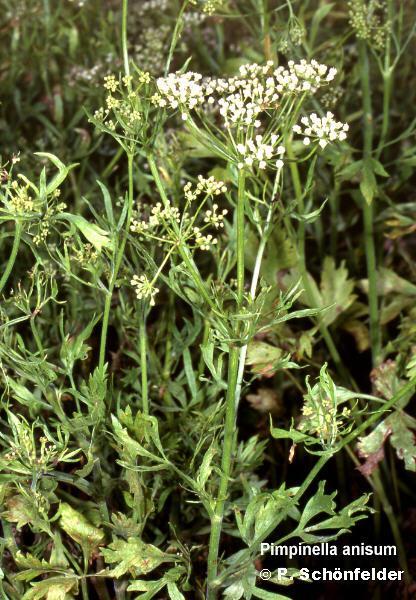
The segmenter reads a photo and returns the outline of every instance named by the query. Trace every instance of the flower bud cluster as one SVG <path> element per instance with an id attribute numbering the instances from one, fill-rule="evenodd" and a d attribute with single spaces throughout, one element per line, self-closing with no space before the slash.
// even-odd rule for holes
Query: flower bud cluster
<path id="1" fill-rule="evenodd" d="M 206 210 L 205 213 L 204 222 L 211 225 L 217 229 L 224 227 L 224 218 L 228 213 L 228 209 L 223 209 L 220 213 L 218 210 L 218 204 L 213 204 L 212 209 Z"/>
<path id="2" fill-rule="evenodd" d="M 15 213 L 19 214 L 33 212 L 35 209 L 35 203 L 33 199 L 29 193 L 29 185 L 20 185 L 15 179 L 11 184 L 10 189 L 11 193 L 9 201 L 12 209 Z"/>
<path id="3" fill-rule="evenodd" d="M 387 3 L 383 0 L 348 0 L 349 22 L 356 35 L 360 39 L 367 40 L 376 50 L 380 51 L 385 47 L 386 39 L 390 31 L 391 25 L 387 18 Z"/>
<path id="4" fill-rule="evenodd" d="M 318 381 L 312 388 L 306 379 L 307 393 L 304 397 L 304 404 L 302 410 L 302 418 L 298 428 L 301 431 L 310 435 L 318 437 L 322 446 L 328 448 L 334 446 L 339 436 L 347 432 L 349 429 L 352 413 L 351 409 L 345 406 L 341 408 L 341 403 L 343 399 L 329 374 L 327 371 L 326 363 L 321 369 Z"/>
<path id="5" fill-rule="evenodd" d="M 118 127 L 128 134 L 133 136 L 139 133 L 142 128 L 142 99 L 139 91 L 143 85 L 147 85 L 151 80 L 149 73 L 145 72 L 139 72 L 137 79 L 136 89 L 132 90 L 133 77 L 129 75 L 121 78 L 121 82 L 117 80 L 114 75 L 110 74 L 104 77 L 104 87 L 108 92 L 106 99 L 106 108 L 102 107 L 94 112 L 94 120 L 110 130 L 116 132 Z"/>
<path id="6" fill-rule="evenodd" d="M 180 224 L 181 216 L 179 209 L 171 205 L 170 203 L 164 207 L 159 201 L 151 210 L 148 220 L 141 220 L 133 219 L 132 223 L 130 227 L 131 231 L 135 233 L 141 234 L 147 231 L 149 232 L 162 225 L 165 225 L 170 222 L 174 221 Z"/>
<path id="7" fill-rule="evenodd" d="M 188 202 L 192 202 L 198 198 L 202 194 L 209 196 L 216 196 L 227 192 L 227 188 L 223 181 L 217 181 L 212 175 L 208 178 L 204 178 L 202 175 L 198 175 L 198 184 L 194 187 L 190 181 L 185 185 L 183 189 L 185 197 Z"/>
<path id="8" fill-rule="evenodd" d="M 218 243 L 218 239 L 211 234 L 203 235 L 198 227 L 193 227 L 193 231 L 195 238 L 195 243 L 196 247 L 203 251 L 207 251 L 211 249 L 215 245 Z"/>

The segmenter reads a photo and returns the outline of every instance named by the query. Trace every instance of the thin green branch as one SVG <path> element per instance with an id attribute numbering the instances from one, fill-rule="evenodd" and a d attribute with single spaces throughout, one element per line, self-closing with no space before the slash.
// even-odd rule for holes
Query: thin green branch
<path id="1" fill-rule="evenodd" d="M 22 232 L 22 225 L 19 221 L 15 221 L 15 231 L 12 249 L 2 276 L 0 280 L 0 293 L 2 292 L 6 284 L 13 269 L 16 259 L 18 251 L 20 244 Z"/>

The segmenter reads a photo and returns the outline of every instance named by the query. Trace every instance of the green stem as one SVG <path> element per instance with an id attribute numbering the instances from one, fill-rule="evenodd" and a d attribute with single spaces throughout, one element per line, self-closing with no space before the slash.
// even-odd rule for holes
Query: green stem
<path id="1" fill-rule="evenodd" d="M 392 93 L 394 66 L 393 68 L 391 64 L 391 48 L 392 32 L 387 35 L 384 59 L 384 66 L 382 70 L 383 82 L 383 113 L 380 137 L 376 152 L 376 158 L 379 159 L 382 153 L 388 133 L 390 116 L 390 104 Z M 393 13 L 394 11 L 393 2 L 388 0 L 388 18 L 392 27 L 394 17 Z"/>
<path id="2" fill-rule="evenodd" d="M 183 3 L 177 18 L 176 21 L 175 26 L 172 37 L 167 60 L 165 67 L 165 73 L 164 71 L 165 77 L 169 72 L 169 71 L 173 57 L 174 52 L 181 33 L 181 29 L 183 24 L 183 16 L 190 0 L 185 0 Z"/>
<path id="3" fill-rule="evenodd" d="M 148 387 L 147 357 L 147 342 L 146 321 L 145 308 L 146 307 L 142 306 L 142 312 L 140 320 L 139 332 L 140 342 L 140 357 L 141 379 L 141 387 L 142 405 L 143 413 L 148 416 L 149 412 Z"/>
<path id="4" fill-rule="evenodd" d="M 109 322 L 109 318 L 112 298 L 118 275 L 123 258 L 130 226 L 133 204 L 133 155 L 128 153 L 128 206 L 125 231 L 119 247 L 115 251 L 115 261 L 113 271 L 110 280 L 110 282 L 105 301 L 100 342 L 99 359 L 98 365 L 100 370 L 103 370 L 105 362 L 105 354 Z"/>
<path id="5" fill-rule="evenodd" d="M 122 0 L 122 33 L 121 31 L 122 38 L 122 49 L 124 68 L 125 73 L 126 77 L 129 77 L 130 73 L 129 61 L 128 50 L 127 29 L 128 11 L 128 0 Z"/>
<path id="6" fill-rule="evenodd" d="M 0 293 L 2 292 L 7 282 L 11 272 L 14 266 L 17 255 L 18 249 L 20 244 L 22 232 L 22 225 L 19 221 L 15 221 L 15 232 L 13 244 L 11 252 L 7 262 L 6 267 L 0 280 Z"/>
<path id="7" fill-rule="evenodd" d="M 237 386 L 239 356 L 240 352 L 238 347 L 233 347 L 230 351 L 228 370 L 228 384 L 226 400 L 226 409 L 224 433 L 223 452 L 221 464 L 221 475 L 217 499 L 215 505 L 211 519 L 211 531 L 209 545 L 207 579 L 207 600 L 215 600 L 217 596 L 217 585 L 216 581 L 218 566 L 218 556 L 220 539 L 226 499 L 231 470 L 232 456 L 234 450 L 236 405 L 235 398 Z"/>
<path id="8" fill-rule="evenodd" d="M 272 227 L 272 219 L 275 206 L 275 202 L 280 176 L 280 171 L 278 171 L 276 175 L 269 207 L 264 228 L 261 234 L 253 271 L 252 279 L 250 289 L 250 298 L 253 303 L 255 299 L 258 282 L 260 276 L 261 266 L 265 249 L 267 244 Z M 236 410 L 237 410 L 240 399 L 248 345 L 246 343 L 241 349 L 240 353 L 236 397 Z"/>
<path id="9" fill-rule="evenodd" d="M 244 256 L 245 248 L 245 239 L 244 235 L 245 219 L 245 174 L 243 169 L 239 171 L 238 180 L 237 218 L 237 289 L 238 309 L 242 307 L 244 296 L 245 272 L 245 260 Z"/>
<path id="10" fill-rule="evenodd" d="M 363 210 L 364 232 L 364 238 L 369 289 L 370 334 L 373 365 L 377 365 L 382 361 L 381 338 L 377 290 L 377 269 L 373 222 L 374 218 L 372 205 L 362 198 Z M 365 42 L 360 41 L 359 46 L 360 74 L 361 78 L 363 117 L 363 156 L 364 162 L 369 160 L 372 156 L 373 134 L 373 123 L 371 93 L 370 82 L 370 70 L 368 54 Z"/>
<path id="11" fill-rule="evenodd" d="M 236 413 L 244 366 L 241 368 L 240 359 L 242 353 L 240 347 L 230 346 L 228 373 L 228 382 L 226 400 L 226 409 L 224 431 L 223 452 L 221 464 L 221 474 L 217 498 L 211 520 L 211 532 L 209 544 L 207 579 L 207 600 L 213 600 L 217 597 L 216 582 L 218 567 L 218 554 L 225 506 L 231 474 L 232 457 L 235 448 L 236 430 Z M 241 169 L 238 178 L 237 217 L 237 305 L 237 311 L 241 310 L 244 300 L 245 266 L 244 254 L 245 244 L 245 172 Z"/>

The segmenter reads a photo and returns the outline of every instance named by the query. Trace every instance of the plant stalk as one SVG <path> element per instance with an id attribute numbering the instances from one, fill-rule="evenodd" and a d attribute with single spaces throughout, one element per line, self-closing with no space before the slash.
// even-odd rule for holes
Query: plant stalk
<path id="1" fill-rule="evenodd" d="M 377 269 L 373 222 L 374 218 L 373 211 L 373 205 L 368 203 L 363 196 L 362 200 L 363 210 L 364 236 L 367 270 L 367 274 L 369 285 L 369 293 L 370 333 L 373 366 L 378 365 L 382 359 L 381 332 L 380 327 L 377 288 Z M 371 93 L 370 82 L 370 70 L 368 53 L 365 42 L 359 41 L 360 74 L 361 78 L 363 115 L 363 156 L 364 162 L 370 160 L 372 155 L 373 133 L 373 123 Z"/>
<path id="2" fill-rule="evenodd" d="M 12 271 L 16 260 L 17 254 L 20 244 L 22 232 L 22 225 L 19 221 L 15 221 L 15 231 L 12 249 L 2 276 L 0 280 L 0 293 L 2 292 L 7 282 Z"/>
<path id="3" fill-rule="evenodd" d="M 147 360 L 147 342 L 146 321 L 145 308 L 146 307 L 142 306 L 142 313 L 140 319 L 139 331 L 140 343 L 140 357 L 141 379 L 141 385 L 142 407 L 144 415 L 149 415 L 148 385 Z"/>
<path id="4" fill-rule="evenodd" d="M 220 539 L 226 499 L 231 470 L 232 458 L 235 443 L 235 431 L 236 401 L 235 403 L 238 375 L 238 367 L 240 351 L 238 347 L 233 347 L 230 351 L 228 370 L 228 384 L 226 400 L 226 409 L 224 433 L 223 452 L 221 464 L 221 475 L 218 494 L 211 520 L 211 531 L 209 545 L 207 579 L 207 589 L 206 600 L 214 600 L 217 598 L 216 583 L 218 564 L 218 558 Z"/>
<path id="5" fill-rule="evenodd" d="M 103 317 L 100 343 L 98 367 L 101 371 L 104 369 L 105 361 L 105 355 L 108 329 L 112 298 L 117 279 L 123 258 L 130 226 L 133 204 L 133 154 L 127 154 L 128 162 L 128 207 L 126 221 L 125 231 L 119 246 L 115 251 L 115 259 L 113 271 L 110 280 L 109 288 L 106 295 Z"/>
<path id="6" fill-rule="evenodd" d="M 126 77 L 130 77 L 130 71 L 128 49 L 127 31 L 128 11 L 128 0 L 122 0 L 122 30 L 121 34 L 122 38 L 122 49 L 124 69 Z"/>
<path id="7" fill-rule="evenodd" d="M 211 521 L 211 532 L 209 544 L 207 580 L 207 600 L 215 600 L 217 595 L 216 588 L 216 582 L 218 567 L 218 557 L 221 533 L 229 482 L 231 474 L 232 458 L 235 448 L 236 426 L 236 413 L 238 401 L 237 395 L 240 391 L 244 367 L 240 362 L 242 351 L 241 347 L 231 346 L 229 355 L 228 374 L 228 383 L 226 399 L 226 409 L 224 431 L 223 453 L 221 464 L 221 474 L 217 498 Z M 245 173 L 241 169 L 238 178 L 237 216 L 236 222 L 237 228 L 237 311 L 241 310 L 244 300 L 245 268 L 244 248 L 245 242 Z"/>

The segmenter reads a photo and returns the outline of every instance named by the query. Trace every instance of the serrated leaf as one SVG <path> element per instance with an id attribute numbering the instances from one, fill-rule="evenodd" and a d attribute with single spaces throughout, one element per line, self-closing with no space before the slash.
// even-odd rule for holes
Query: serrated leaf
<path id="1" fill-rule="evenodd" d="M 43 599 L 48 600 L 72 600 L 74 597 L 72 592 L 77 595 L 78 589 L 78 579 L 74 576 L 69 577 L 64 575 L 51 577 L 39 582 L 32 583 L 32 588 L 25 593 L 22 597 L 22 600 L 39 600 Z"/>
<path id="2" fill-rule="evenodd" d="M 322 307 L 330 307 L 323 315 L 322 319 L 324 323 L 328 325 L 334 322 L 340 314 L 349 308 L 357 297 L 353 294 L 354 286 L 354 281 L 348 278 L 348 271 L 345 267 L 344 260 L 337 269 L 333 257 L 325 257 L 323 264 L 323 269 L 321 281 L 321 293 Z"/>
<path id="3" fill-rule="evenodd" d="M 90 523 L 87 518 L 65 502 L 60 505 L 59 511 L 60 517 L 60 526 L 72 539 L 78 543 L 90 554 L 103 542 L 105 535 L 103 531 Z"/>
<path id="4" fill-rule="evenodd" d="M 414 424 L 412 419 L 402 411 L 396 411 L 396 413 L 388 418 L 389 425 L 392 431 L 390 439 L 392 446 L 395 448 L 398 458 L 404 460 L 405 468 L 411 471 L 416 471 L 416 454 L 415 433 L 411 427 Z"/>
<path id="5" fill-rule="evenodd" d="M 253 341 L 248 344 L 247 353 L 246 364 L 251 366 L 254 373 L 270 376 L 275 373 L 276 367 L 282 357 L 283 353 L 281 349 L 260 341 Z"/>
<path id="6" fill-rule="evenodd" d="M 175 562 L 175 557 L 165 553 L 153 545 L 145 543 L 137 538 L 129 538 L 127 541 L 119 539 L 114 541 L 106 548 L 101 551 L 106 563 L 117 565 L 110 572 L 111 576 L 118 578 L 127 573 L 129 573 L 134 577 L 149 573 L 162 564 L 166 562 Z"/>

